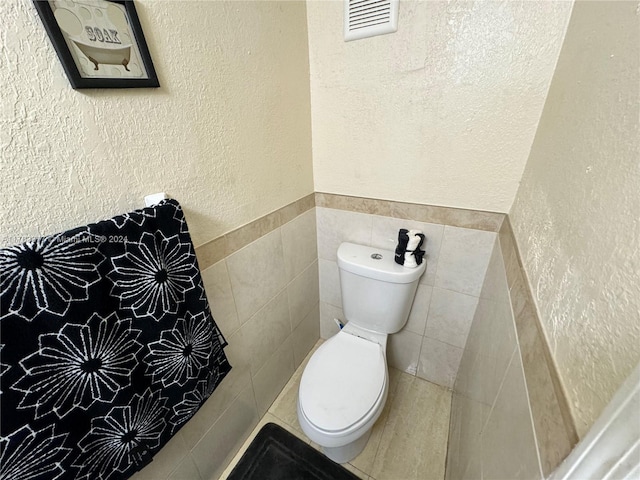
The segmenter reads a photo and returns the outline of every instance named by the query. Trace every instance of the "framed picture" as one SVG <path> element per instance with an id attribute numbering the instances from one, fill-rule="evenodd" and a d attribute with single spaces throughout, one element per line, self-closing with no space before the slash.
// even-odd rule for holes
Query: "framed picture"
<path id="1" fill-rule="evenodd" d="M 117 88 L 160 87 L 139 21 L 133 0 L 32 0 L 39 14 L 73 88 Z"/>

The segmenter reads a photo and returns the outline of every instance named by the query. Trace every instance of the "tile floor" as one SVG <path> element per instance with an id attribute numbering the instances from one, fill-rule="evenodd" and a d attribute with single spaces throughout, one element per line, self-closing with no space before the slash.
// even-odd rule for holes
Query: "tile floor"
<path id="1" fill-rule="evenodd" d="M 419 479 L 444 480 L 451 399 L 451 393 L 448 389 L 391 368 L 389 372 L 390 379 L 389 396 L 383 412 L 373 428 L 371 436 L 365 450 L 345 467 L 364 480 L 410 480 Z M 296 406 L 299 382 L 304 368 L 312 352 L 321 344 L 320 340 L 284 388 L 220 478 L 225 480 L 261 427 L 268 422 L 276 423 L 314 447 L 320 448 L 303 434 L 297 419 Z"/>

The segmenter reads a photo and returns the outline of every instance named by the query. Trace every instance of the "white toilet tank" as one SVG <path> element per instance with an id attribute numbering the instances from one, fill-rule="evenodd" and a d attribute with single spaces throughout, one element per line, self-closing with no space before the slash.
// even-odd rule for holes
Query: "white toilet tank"
<path id="1" fill-rule="evenodd" d="M 350 243 L 342 243 L 338 249 L 337 256 L 340 275 L 343 309 L 346 320 L 360 327 L 377 332 L 392 334 L 402 329 L 408 318 L 420 277 L 426 269 L 426 260 L 416 268 L 407 268 L 395 263 L 394 252 Z"/>

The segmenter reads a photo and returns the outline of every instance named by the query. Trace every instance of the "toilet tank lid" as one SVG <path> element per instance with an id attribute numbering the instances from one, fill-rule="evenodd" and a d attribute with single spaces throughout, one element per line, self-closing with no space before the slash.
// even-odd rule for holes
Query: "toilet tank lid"
<path id="1" fill-rule="evenodd" d="M 392 251 L 345 242 L 339 246 L 337 254 L 339 268 L 346 271 L 362 276 L 391 283 L 411 283 L 417 280 L 424 272 L 426 268 L 426 260 L 416 268 L 408 268 L 398 264 L 394 260 L 395 253 Z"/>

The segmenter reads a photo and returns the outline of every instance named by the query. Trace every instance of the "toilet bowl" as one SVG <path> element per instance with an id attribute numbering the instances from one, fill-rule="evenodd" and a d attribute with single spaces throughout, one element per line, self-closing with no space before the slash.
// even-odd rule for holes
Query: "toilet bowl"
<path id="1" fill-rule="evenodd" d="M 338 251 L 338 260 L 345 315 L 348 322 L 342 330 L 322 344 L 311 357 L 303 372 L 299 390 L 297 409 L 299 423 L 307 436 L 322 447 L 322 451 L 333 461 L 344 464 L 356 457 L 365 447 L 372 428 L 384 408 L 388 392 L 388 374 L 386 362 L 387 335 L 399 331 L 406 322 L 420 276 L 425 270 L 424 263 L 416 269 L 408 269 L 393 262 L 393 252 L 343 242 Z"/>
<path id="2" fill-rule="evenodd" d="M 354 326 L 347 325 L 344 329 L 321 345 L 311 358 L 302 375 L 299 392 L 298 411 L 299 422 L 306 435 L 313 441 L 321 445 L 325 454 L 338 463 L 345 463 L 354 458 L 364 449 L 371 429 L 383 410 L 388 392 L 388 377 L 385 350 L 387 336 L 383 335 L 373 340 L 361 337 L 361 335 L 376 336 L 371 332 L 366 332 Z"/>

